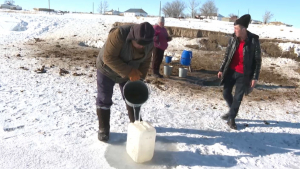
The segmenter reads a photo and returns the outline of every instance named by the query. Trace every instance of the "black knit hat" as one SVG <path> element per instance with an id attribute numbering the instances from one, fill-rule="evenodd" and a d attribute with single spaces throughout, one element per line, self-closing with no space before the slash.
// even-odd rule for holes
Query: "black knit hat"
<path id="1" fill-rule="evenodd" d="M 235 21 L 234 25 L 240 25 L 246 28 L 248 28 L 248 26 L 251 20 L 251 16 L 249 14 L 245 14 L 247 15 L 244 15 Z"/>
<path id="2" fill-rule="evenodd" d="M 144 22 L 144 23 L 133 25 L 128 36 L 127 35 L 127 40 L 135 40 L 139 45 L 143 45 L 144 46 L 150 44 L 152 41 L 153 43 L 154 31 L 153 26 L 149 23 L 148 22 Z"/>

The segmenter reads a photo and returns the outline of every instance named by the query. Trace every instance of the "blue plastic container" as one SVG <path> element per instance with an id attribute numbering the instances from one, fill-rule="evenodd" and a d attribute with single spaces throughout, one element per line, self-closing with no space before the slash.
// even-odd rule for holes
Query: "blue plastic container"
<path id="1" fill-rule="evenodd" d="M 165 56 L 165 61 L 166 63 L 170 63 L 172 61 L 172 57 L 170 56 Z"/>
<path id="2" fill-rule="evenodd" d="M 190 51 L 184 50 L 182 53 L 180 63 L 182 64 L 180 65 L 190 66 L 191 64 L 192 55 L 192 51 Z"/>

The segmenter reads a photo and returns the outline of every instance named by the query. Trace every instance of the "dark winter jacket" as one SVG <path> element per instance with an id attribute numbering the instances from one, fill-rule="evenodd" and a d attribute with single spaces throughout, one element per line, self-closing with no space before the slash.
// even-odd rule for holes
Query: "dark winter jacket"
<path id="1" fill-rule="evenodd" d="M 243 53 L 244 57 L 244 78 L 245 86 L 246 92 L 245 90 L 245 95 L 248 95 L 249 93 L 250 88 L 250 84 L 252 80 L 258 80 L 259 78 L 260 71 L 261 67 L 261 51 L 259 39 L 259 36 L 256 35 L 248 31 L 247 32 L 247 36 L 248 36 L 245 42 Z M 224 83 L 224 80 L 226 77 L 230 68 L 230 64 L 238 46 L 239 46 L 239 41 L 237 37 L 233 34 L 229 41 L 224 57 L 224 58 L 219 71 L 224 73 L 223 74 L 221 80 L 221 85 L 225 84 Z"/>
<path id="2" fill-rule="evenodd" d="M 131 41 L 127 39 L 130 35 L 131 30 L 134 25 L 126 25 L 111 29 L 108 38 L 106 42 L 100 51 L 96 61 L 96 66 L 99 71 L 117 83 L 121 83 L 129 80 L 128 75 L 133 68 L 138 69 L 142 74 L 141 78 L 143 79 L 146 77 L 150 64 L 152 56 L 153 42 L 147 45 L 142 49 L 137 49 L 133 47 Z"/>

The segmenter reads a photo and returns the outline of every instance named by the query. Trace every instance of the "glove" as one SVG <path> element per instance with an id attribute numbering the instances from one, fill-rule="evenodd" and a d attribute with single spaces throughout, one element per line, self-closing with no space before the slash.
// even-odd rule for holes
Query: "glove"
<path id="1" fill-rule="evenodd" d="M 172 41 L 172 37 L 167 37 L 167 41 Z"/>
<path id="2" fill-rule="evenodd" d="M 129 74 L 128 76 L 131 82 L 132 81 L 136 81 L 141 79 L 142 73 L 137 69 L 133 68 Z"/>

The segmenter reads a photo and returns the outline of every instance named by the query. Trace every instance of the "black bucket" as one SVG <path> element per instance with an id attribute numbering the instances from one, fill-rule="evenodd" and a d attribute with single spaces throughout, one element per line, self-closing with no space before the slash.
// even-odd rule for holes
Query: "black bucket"
<path id="1" fill-rule="evenodd" d="M 126 103 L 130 106 L 133 107 L 139 107 L 147 101 L 149 96 L 149 90 L 147 86 L 144 82 L 137 80 L 139 81 L 128 81 L 125 85 L 123 90 Z"/>

